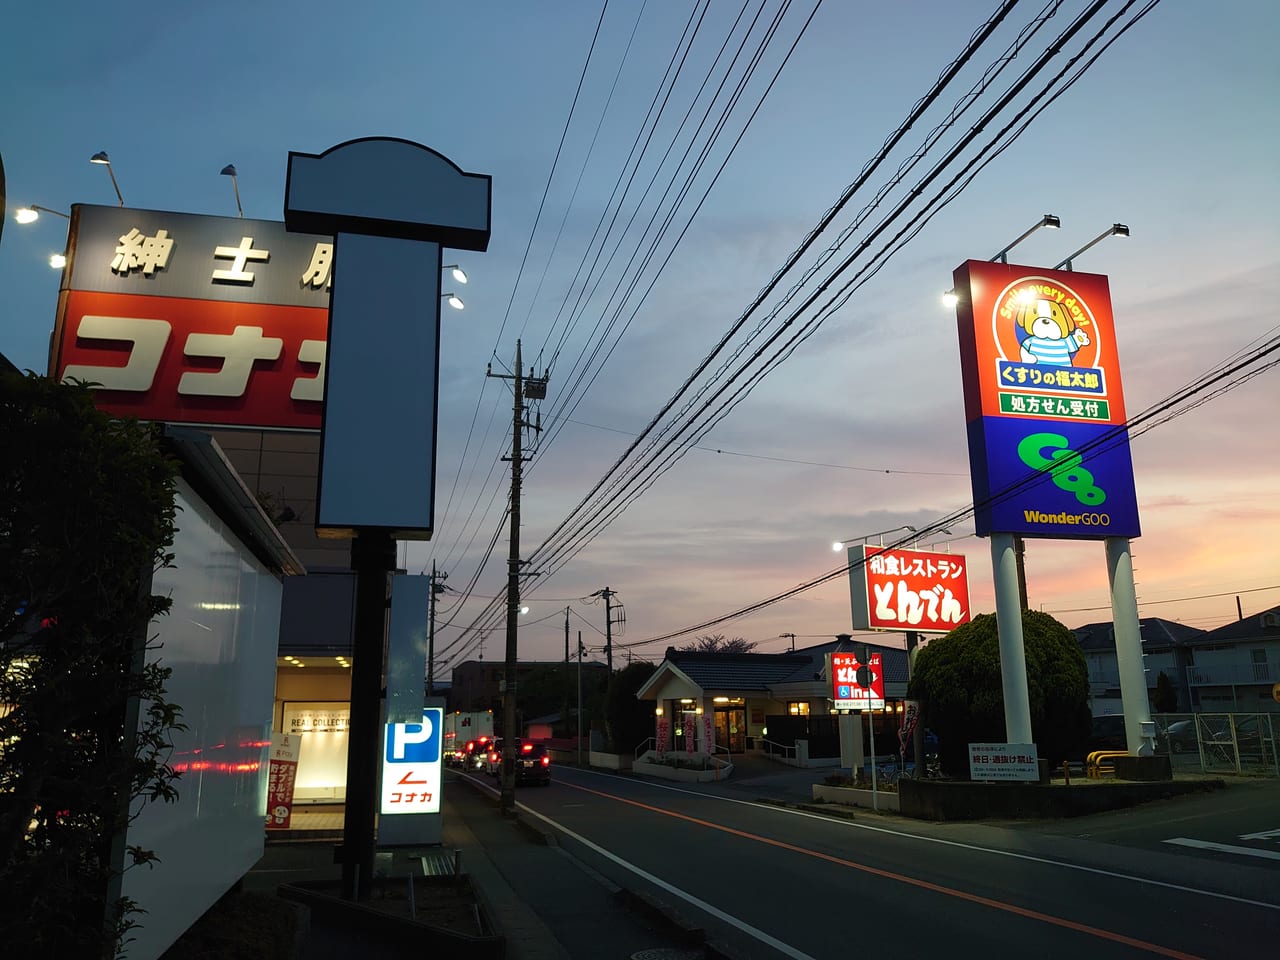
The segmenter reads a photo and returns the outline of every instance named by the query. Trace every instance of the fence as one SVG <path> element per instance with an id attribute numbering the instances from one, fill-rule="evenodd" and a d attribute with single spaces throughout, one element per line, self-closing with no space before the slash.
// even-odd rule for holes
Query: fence
<path id="1" fill-rule="evenodd" d="M 1153 714 L 1157 730 L 1155 746 L 1157 755 L 1168 755 L 1175 772 L 1229 773 L 1280 776 L 1280 757 L 1277 752 L 1277 736 L 1280 732 L 1280 713 L 1195 713 L 1191 714 Z"/>

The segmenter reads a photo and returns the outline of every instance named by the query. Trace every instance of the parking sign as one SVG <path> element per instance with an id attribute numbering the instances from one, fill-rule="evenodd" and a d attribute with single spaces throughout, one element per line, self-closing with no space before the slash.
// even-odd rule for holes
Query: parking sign
<path id="1" fill-rule="evenodd" d="M 443 724 L 443 710 L 439 707 L 426 707 L 421 723 L 395 723 L 386 725 L 384 731 L 384 754 L 380 813 L 384 815 L 434 813 L 440 810 L 441 764 L 441 740 Z"/>

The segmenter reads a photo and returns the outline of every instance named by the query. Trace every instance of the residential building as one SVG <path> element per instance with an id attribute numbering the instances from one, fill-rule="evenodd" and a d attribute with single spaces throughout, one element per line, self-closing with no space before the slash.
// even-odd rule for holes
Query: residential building
<path id="1" fill-rule="evenodd" d="M 1280 606 L 1276 606 L 1201 634 L 1194 642 L 1194 660 L 1185 667 L 1185 679 L 1190 690 L 1193 709 L 1205 712 L 1260 713 L 1280 713 Z"/>
<path id="2" fill-rule="evenodd" d="M 1140 629 L 1149 698 L 1153 699 L 1159 674 L 1164 672 L 1172 683 L 1178 698 L 1178 711 L 1185 712 L 1192 710 L 1190 689 L 1186 680 L 1186 667 L 1193 662 L 1191 643 L 1206 631 L 1162 618 L 1140 618 Z M 1084 625 L 1072 631 L 1085 655 L 1090 688 L 1091 708 L 1094 717 L 1123 714 L 1113 623 L 1107 621 Z"/>

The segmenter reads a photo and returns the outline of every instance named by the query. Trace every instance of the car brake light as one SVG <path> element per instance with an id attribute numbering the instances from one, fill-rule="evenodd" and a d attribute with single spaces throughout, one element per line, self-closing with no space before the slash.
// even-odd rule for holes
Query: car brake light
<path id="1" fill-rule="evenodd" d="M 497 753 L 490 753 L 488 758 L 490 762 L 497 762 L 498 758 Z"/>
<path id="2" fill-rule="evenodd" d="M 532 752 L 533 748 L 533 744 L 526 744 L 522 746 L 522 752 L 527 753 Z"/>
<path id="3" fill-rule="evenodd" d="M 541 758 L 541 762 L 543 766 L 549 766 L 550 760 L 549 756 L 545 756 Z"/>

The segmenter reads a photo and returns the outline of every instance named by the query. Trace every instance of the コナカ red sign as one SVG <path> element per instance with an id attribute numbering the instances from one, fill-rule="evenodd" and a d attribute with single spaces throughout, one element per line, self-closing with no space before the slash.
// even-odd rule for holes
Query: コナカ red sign
<path id="1" fill-rule="evenodd" d="M 324 309 L 71 291 L 67 296 L 57 347 L 55 376 L 98 384 L 96 404 L 114 414 L 165 422 L 319 430 L 322 416 L 327 315 Z"/>
<path id="2" fill-rule="evenodd" d="M 945 633 L 969 620 L 970 614 L 967 570 L 964 556 L 907 549 L 891 549 L 862 545 L 849 549 L 853 628 L 859 630 L 905 630 L 923 633 Z"/>

